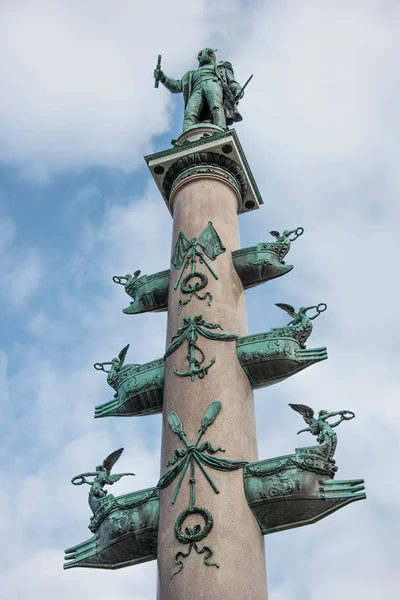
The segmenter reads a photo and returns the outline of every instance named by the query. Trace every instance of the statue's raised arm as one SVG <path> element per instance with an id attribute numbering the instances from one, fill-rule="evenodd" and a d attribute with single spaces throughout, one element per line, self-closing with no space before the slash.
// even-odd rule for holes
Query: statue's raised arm
<path id="1" fill-rule="evenodd" d="M 187 72 L 181 79 L 174 79 L 167 76 L 161 69 L 158 62 L 154 74 L 155 82 L 160 81 L 172 93 L 183 93 L 185 110 L 184 115 L 183 132 L 200 123 L 211 123 L 225 130 L 228 126 L 243 119 L 237 109 L 238 100 L 244 96 L 244 89 L 251 79 L 252 75 L 243 87 L 235 79 L 234 71 L 231 62 L 216 61 L 216 50 L 209 48 L 204 48 L 197 55 L 199 64 L 198 68 Z"/>

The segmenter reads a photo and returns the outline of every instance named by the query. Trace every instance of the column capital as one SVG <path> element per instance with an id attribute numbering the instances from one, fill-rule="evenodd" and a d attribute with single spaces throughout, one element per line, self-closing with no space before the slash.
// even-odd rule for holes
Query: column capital
<path id="1" fill-rule="evenodd" d="M 197 128 L 192 132 L 186 132 L 176 142 L 174 147 L 145 157 L 146 163 L 172 215 L 171 197 L 176 188 L 185 180 L 195 177 L 203 176 L 222 178 L 237 191 L 240 199 L 239 214 L 251 211 L 259 208 L 263 201 L 235 130 L 230 130 L 226 132 L 216 132 L 214 128 L 203 125 L 201 129 Z M 184 135 L 186 139 L 181 139 Z"/>

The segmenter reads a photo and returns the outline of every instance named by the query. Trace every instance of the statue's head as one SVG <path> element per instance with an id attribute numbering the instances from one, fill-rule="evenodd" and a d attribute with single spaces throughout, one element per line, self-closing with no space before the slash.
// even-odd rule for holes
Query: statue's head
<path id="1" fill-rule="evenodd" d="M 199 52 L 197 57 L 200 65 L 211 63 L 216 61 L 216 53 L 215 55 L 216 50 L 209 48 L 204 48 Z"/>

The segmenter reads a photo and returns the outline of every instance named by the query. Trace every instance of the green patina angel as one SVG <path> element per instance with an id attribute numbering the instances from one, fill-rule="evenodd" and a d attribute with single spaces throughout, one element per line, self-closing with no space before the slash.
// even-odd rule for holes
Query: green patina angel
<path id="1" fill-rule="evenodd" d="M 272 236 L 276 238 L 275 244 L 277 253 L 282 264 L 285 264 L 284 258 L 289 251 L 291 246 L 291 243 L 300 237 L 304 232 L 304 227 L 298 227 L 293 230 L 284 230 L 281 235 L 280 231 L 273 230 L 269 232 Z"/>
<path id="2" fill-rule="evenodd" d="M 319 411 L 318 418 L 315 418 L 313 409 L 306 405 L 298 404 L 288 404 L 291 408 L 302 415 L 304 420 L 309 426 L 299 431 L 298 434 L 309 431 L 312 435 L 317 436 L 317 440 L 320 445 L 319 450 L 328 460 L 334 463 L 333 457 L 337 446 L 337 435 L 333 428 L 336 427 L 345 420 L 350 420 L 355 417 L 355 413 L 351 411 L 345 410 L 330 412 L 323 410 Z M 329 423 L 328 419 L 339 415 L 340 417 L 335 423 Z"/>
<path id="3" fill-rule="evenodd" d="M 103 462 L 102 465 L 97 466 L 95 472 L 91 472 L 83 473 L 74 477 L 70 482 L 74 485 L 81 485 L 86 484 L 90 485 L 89 496 L 89 505 L 94 514 L 97 510 L 102 499 L 106 497 L 108 493 L 103 487 L 107 485 L 112 485 L 120 480 L 123 476 L 134 476 L 134 473 L 124 473 L 111 475 L 111 470 L 120 457 L 123 451 L 123 447 L 111 453 Z M 86 477 L 94 477 L 93 481 L 88 481 Z M 107 498 L 114 498 L 111 494 Z"/>
<path id="4" fill-rule="evenodd" d="M 129 364 L 124 366 L 124 364 L 126 357 L 130 344 L 128 344 L 121 350 L 118 356 L 114 358 L 110 361 L 101 363 L 96 363 L 93 365 L 95 369 L 107 373 L 107 381 L 110 386 L 115 390 L 117 389 L 118 382 L 122 371 L 126 370 L 124 371 L 135 369 L 141 365 L 137 364 Z M 107 371 L 105 367 L 110 365 L 110 369 Z M 118 395 L 117 390 L 114 395 L 116 399 Z"/>
<path id="5" fill-rule="evenodd" d="M 312 321 L 318 317 L 323 312 L 327 309 L 327 305 L 323 303 L 306 307 L 301 307 L 297 312 L 292 305 L 282 303 L 276 303 L 275 305 L 283 310 L 293 317 L 286 327 L 272 328 L 267 336 L 272 338 L 289 336 L 295 339 L 299 342 L 301 348 L 305 349 L 305 343 L 312 331 L 313 327 Z M 316 313 L 310 317 L 307 313 L 315 308 Z"/>

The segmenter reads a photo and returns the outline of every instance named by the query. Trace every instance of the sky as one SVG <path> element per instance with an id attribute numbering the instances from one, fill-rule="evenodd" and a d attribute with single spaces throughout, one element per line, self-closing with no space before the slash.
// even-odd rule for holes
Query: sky
<path id="1" fill-rule="evenodd" d="M 156 562 L 116 571 L 62 569 L 64 549 L 90 538 L 87 491 L 70 485 L 71 477 L 100 463 L 114 449 L 125 446 L 118 470 L 136 472 L 136 479 L 123 478 L 113 490 L 114 495 L 153 486 L 159 478 L 161 416 L 134 419 L 93 419 L 93 407 L 112 398 L 104 376 L 92 369 L 95 362 L 108 360 L 130 342 L 129 362 L 142 363 L 161 357 L 165 347 L 166 313 L 127 316 L 122 313 L 128 298 L 111 277 L 140 269 L 148 274 L 168 268 L 172 221 L 142 156 L 167 148 L 181 130 L 183 98 L 153 87 L 152 71 L 161 52 L 164 72 L 177 78 L 196 65 L 197 52 L 206 45 L 218 49 L 218 58 L 232 62 L 239 83 L 255 73 L 240 107 L 244 120 L 235 127 L 265 203 L 259 210 L 239 217 L 242 248 L 270 239 L 268 231 L 304 227 L 305 233 L 293 246 L 287 262 L 296 266 L 288 275 L 246 292 L 250 334 L 285 324 L 287 316 L 274 306 L 275 301 L 301 306 L 326 302 L 329 308 L 316 322 L 308 347 L 328 346 L 329 359 L 275 386 L 255 392 L 259 459 L 292 453 L 298 442 L 299 416 L 287 406 L 289 402 L 308 404 L 315 409 L 354 410 L 357 418 L 339 427 L 336 457 L 340 479 L 365 478 L 368 500 L 352 504 L 314 525 L 265 537 L 270 600 L 333 600 L 357 597 L 370 600 L 394 598 L 398 595 L 399 477 L 398 393 L 399 327 L 391 306 L 400 293 L 395 267 L 399 252 L 400 29 L 400 2 L 393 0 L 219 0 L 131 2 L 127 0 L 1 0 L 0 5 L 0 293 L 3 309 L 0 315 L 0 476 L 0 600 L 84 599 L 150 600 L 156 596 Z"/>

